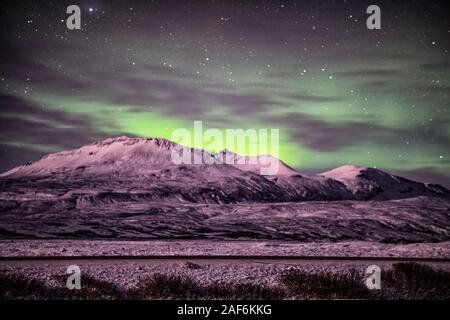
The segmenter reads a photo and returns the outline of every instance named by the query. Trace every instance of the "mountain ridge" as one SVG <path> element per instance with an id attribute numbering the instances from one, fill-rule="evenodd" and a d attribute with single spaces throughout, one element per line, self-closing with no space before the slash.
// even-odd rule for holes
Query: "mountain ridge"
<path id="1" fill-rule="evenodd" d="M 132 138 L 124 136 L 101 140 L 76 149 L 49 154 L 35 162 L 14 168 L 0 175 L 1 179 L 45 179 L 49 178 L 64 181 L 75 181 L 79 184 L 89 185 L 89 181 L 100 181 L 100 184 L 113 181 L 125 187 L 130 180 L 138 181 L 130 185 L 140 185 L 140 189 L 149 189 L 158 187 L 162 192 L 183 194 L 182 199 L 203 202 L 215 201 L 219 203 L 250 201 L 273 201 L 277 202 L 315 200 L 387 200 L 423 196 L 449 197 L 450 192 L 442 186 L 436 185 L 431 186 L 399 177 L 377 169 L 346 165 L 315 175 L 301 173 L 288 166 L 282 161 L 271 155 L 249 156 L 242 156 L 227 150 L 212 154 L 204 150 L 182 146 L 163 138 Z M 193 156 L 208 156 L 215 160 L 216 164 L 209 164 L 194 165 L 186 164 L 176 165 L 171 159 L 172 152 L 176 147 L 192 152 Z M 265 166 L 260 162 L 262 158 L 266 164 L 275 160 L 279 170 L 273 175 L 261 175 L 259 171 Z M 232 157 L 231 163 L 225 160 Z M 190 184 L 196 187 L 189 189 Z"/>

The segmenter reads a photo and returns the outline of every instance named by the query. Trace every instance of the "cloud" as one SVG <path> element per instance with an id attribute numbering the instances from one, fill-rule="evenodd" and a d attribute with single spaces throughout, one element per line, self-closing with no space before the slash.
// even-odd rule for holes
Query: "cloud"
<path id="1" fill-rule="evenodd" d="M 334 102 L 338 102 L 343 100 L 343 98 L 342 97 L 332 96 L 324 96 L 305 94 L 288 94 L 287 97 L 298 102 L 302 102 L 300 101 L 306 102 L 319 103 Z"/>
<path id="2" fill-rule="evenodd" d="M 26 77 L 31 77 L 37 87 L 35 91 L 48 96 L 69 98 L 80 101 L 93 101 L 123 108 L 128 108 L 130 112 L 156 111 L 165 115 L 191 119 L 207 119 L 212 107 L 222 107 L 230 114 L 252 115 L 264 112 L 272 108 L 287 106 L 287 102 L 277 99 L 269 90 L 253 89 L 248 88 L 243 92 L 238 90 L 224 81 L 218 83 L 205 76 L 189 73 L 185 70 L 174 66 L 170 67 L 149 63 L 139 63 L 138 67 L 130 64 L 109 65 L 108 60 L 104 60 L 99 56 L 94 56 L 87 61 L 83 61 L 83 68 L 78 73 L 63 73 L 53 66 L 44 66 L 44 62 L 38 62 L 28 56 L 33 53 L 26 50 L 15 55 L 10 55 L 9 63 L 0 67 L 0 71 L 10 80 L 24 83 Z M 68 70 L 80 58 L 76 56 L 73 59 L 66 61 Z M 49 50 L 53 48 L 51 44 L 47 44 Z"/>
<path id="3" fill-rule="evenodd" d="M 89 143 L 101 137 L 105 137 L 103 133 L 97 131 L 94 124 L 86 117 L 59 112 L 46 109 L 29 101 L 19 98 L 7 95 L 0 95 L 0 101 L 3 107 L 0 110 L 0 144 L 15 147 L 15 150 L 23 149 L 24 154 L 35 154 L 38 150 L 42 155 L 43 149 L 56 151 L 72 148 Z"/>
<path id="4" fill-rule="evenodd" d="M 419 65 L 419 69 L 421 69 L 428 72 L 446 72 L 450 71 L 450 62 L 448 61 L 438 61 L 436 62 L 430 62 L 424 63 Z"/>
<path id="5" fill-rule="evenodd" d="M 375 123 L 354 121 L 334 122 L 325 121 L 310 115 L 299 113 L 288 113 L 282 115 L 270 118 L 271 123 L 277 123 L 288 130 L 288 133 L 293 140 L 314 150 L 326 152 L 334 152 L 349 147 L 367 143 L 394 146 L 398 144 L 398 141 L 414 139 L 416 143 L 430 144 L 430 142 L 436 145 L 450 145 L 450 139 L 439 126 L 427 130 L 413 127 L 409 128 L 396 128 Z"/>
<path id="6" fill-rule="evenodd" d="M 388 77 L 397 76 L 402 74 L 402 70 L 390 69 L 357 69 L 359 70 L 354 70 L 339 72 L 338 71 L 337 76 L 344 77 L 365 77 L 363 78 L 372 77 Z"/>

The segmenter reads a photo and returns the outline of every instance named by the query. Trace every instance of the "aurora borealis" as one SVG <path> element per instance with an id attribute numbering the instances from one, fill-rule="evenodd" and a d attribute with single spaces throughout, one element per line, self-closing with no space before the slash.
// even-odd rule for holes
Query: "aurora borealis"
<path id="1" fill-rule="evenodd" d="M 191 128 L 194 120 L 200 120 L 209 128 L 279 128 L 281 137 L 280 156 L 289 165 L 305 172 L 319 172 L 344 164 L 372 166 L 410 178 L 450 186 L 450 58 L 450 22 L 445 2 L 409 1 L 290 1 L 115 1 L 81 0 L 77 1 L 18 1 L 1 4 L 2 24 L 0 83 L 0 170 L 4 171 L 25 162 L 36 160 L 47 153 L 78 147 L 99 139 L 122 135 L 169 138 L 175 128 Z M 81 9 L 82 30 L 67 30 L 66 6 L 77 3 Z M 381 7 L 381 30 L 368 30 L 366 26 L 366 7 L 375 3 Z"/>

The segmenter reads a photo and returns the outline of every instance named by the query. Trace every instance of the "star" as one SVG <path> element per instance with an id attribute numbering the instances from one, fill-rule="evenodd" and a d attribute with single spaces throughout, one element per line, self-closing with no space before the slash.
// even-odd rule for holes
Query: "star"
<path id="1" fill-rule="evenodd" d="M 18 99 L 26 96 L 32 106 L 43 103 L 55 109 L 75 87 L 74 105 L 84 105 L 83 97 L 91 97 L 97 108 L 80 108 L 87 132 L 99 137 L 112 127 L 137 135 L 159 135 L 166 122 L 185 123 L 193 114 L 216 121 L 216 110 L 226 113 L 242 112 L 229 120 L 231 128 L 239 126 L 242 119 L 251 119 L 254 126 L 272 124 L 279 127 L 289 151 L 284 150 L 283 161 L 307 169 L 331 168 L 362 157 L 361 164 L 367 166 L 377 164 L 382 170 L 413 170 L 432 167 L 434 171 L 445 171 L 447 158 L 444 151 L 449 138 L 448 125 L 447 59 L 450 51 L 442 45 L 450 31 L 443 18 L 446 10 L 437 10 L 438 5 L 424 9 L 423 23 L 410 25 L 400 14 L 390 29 L 391 20 L 382 18 L 386 27 L 377 33 L 369 32 L 365 23 L 366 11 L 361 6 L 348 3 L 331 8 L 323 4 L 298 6 L 282 1 L 251 6 L 235 5 L 225 1 L 203 1 L 194 6 L 188 3 L 162 5 L 155 2 L 114 2 L 104 6 L 95 1 L 86 1 L 82 8 L 87 17 L 81 17 L 82 32 L 69 31 L 65 26 L 67 19 L 64 5 L 57 9 L 55 5 L 7 22 L 5 36 L 9 52 L 1 69 L 0 86 L 8 96 Z M 142 129 L 140 124 L 148 104 L 154 104 L 151 116 L 162 115 L 154 129 Z M 125 124 L 117 117 L 104 111 L 124 101 L 120 114 L 126 116 Z M 55 150 L 63 148 L 66 143 L 56 134 Z M 99 78 L 106 79 L 101 91 L 93 84 Z M 50 121 L 48 130 L 54 135 L 59 126 Z M 413 8 L 405 8 L 405 15 L 422 14 Z M 89 136 L 73 142 L 74 147 L 93 138 Z M 407 54 L 419 44 L 429 48 Z M 312 161 L 314 151 L 322 156 L 320 162 Z M 73 109 L 68 101 L 62 112 Z M 273 21 L 281 21 L 275 29 L 271 27 Z M 19 16 L 22 10 L 9 10 Z M 336 9 L 336 16 L 326 13 Z M 428 22 L 434 28 L 424 28 Z M 30 50 L 17 50 L 21 48 L 29 46 Z M 414 157 L 404 150 L 414 151 Z M 332 151 L 333 157 L 323 157 Z M 296 157 L 302 155 L 302 164 Z"/>

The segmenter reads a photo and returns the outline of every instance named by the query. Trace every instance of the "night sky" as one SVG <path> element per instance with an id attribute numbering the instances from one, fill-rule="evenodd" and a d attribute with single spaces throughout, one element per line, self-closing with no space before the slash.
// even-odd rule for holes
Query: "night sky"
<path id="1" fill-rule="evenodd" d="M 17 1 L 1 3 L 0 88 L 0 170 L 4 171 L 20 164 L 38 159 L 47 153 L 78 147 L 103 138 L 122 135 L 169 138 L 175 128 L 192 128 L 194 120 L 202 120 L 205 128 L 279 128 L 281 137 L 281 160 L 303 172 L 319 172 L 344 164 L 352 164 L 375 167 L 413 179 L 450 185 L 450 20 L 446 1 L 189 1 L 76 1 Z M 67 30 L 66 6 L 77 3 L 81 9 L 81 30 Z M 372 3 L 381 7 L 381 30 L 368 30 L 366 9 Z"/>

